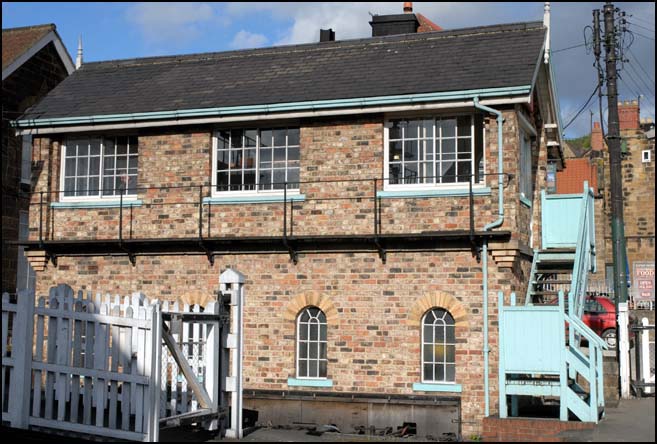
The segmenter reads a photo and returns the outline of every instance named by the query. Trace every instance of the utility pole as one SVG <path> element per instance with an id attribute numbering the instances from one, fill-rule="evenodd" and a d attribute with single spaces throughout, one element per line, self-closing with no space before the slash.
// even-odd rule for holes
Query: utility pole
<path id="1" fill-rule="evenodd" d="M 619 361 L 621 398 L 629 398 L 629 373 L 628 304 L 626 263 L 626 253 L 623 210 L 623 197 L 621 159 L 621 143 L 618 112 L 617 69 L 617 40 L 615 24 L 615 8 L 611 2 L 606 2 L 604 9 L 604 36 L 608 109 L 608 121 L 607 144 L 609 150 L 610 166 L 610 174 L 612 223 L 612 239 L 614 282 L 614 289 L 617 311 L 617 354 Z"/>

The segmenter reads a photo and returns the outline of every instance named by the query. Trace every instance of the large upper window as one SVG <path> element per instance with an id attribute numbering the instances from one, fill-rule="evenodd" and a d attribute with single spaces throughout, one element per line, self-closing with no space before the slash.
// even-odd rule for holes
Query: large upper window
<path id="1" fill-rule="evenodd" d="M 138 137 L 119 136 L 121 137 L 106 137 L 72 138 L 67 140 L 63 146 L 62 187 L 64 197 L 105 197 L 118 196 L 122 193 L 126 195 L 136 195 L 138 171 Z"/>
<path id="2" fill-rule="evenodd" d="M 327 323 L 325 314 L 318 307 L 307 307 L 300 312 L 297 318 L 297 378 L 327 378 Z"/>
<path id="3" fill-rule="evenodd" d="M 434 308 L 426 313 L 422 320 L 422 381 L 430 383 L 450 382 L 455 382 L 455 351 L 456 347 L 455 332 L 455 324 L 454 319 L 449 312 L 441 308 Z"/>
<path id="4" fill-rule="evenodd" d="M 299 189 L 299 128 L 269 128 L 267 129 L 239 129 L 221 130 L 216 133 L 215 174 L 214 188 L 216 192 L 236 191 L 241 192 L 253 192 L 279 190 L 283 190 L 287 182 L 287 189 Z"/>
<path id="5" fill-rule="evenodd" d="M 386 172 L 389 185 L 449 184 L 474 182 L 479 184 L 483 179 L 484 166 L 483 145 L 483 126 L 480 116 L 465 115 L 452 117 L 438 117 L 390 120 L 386 126 L 388 143 Z"/>

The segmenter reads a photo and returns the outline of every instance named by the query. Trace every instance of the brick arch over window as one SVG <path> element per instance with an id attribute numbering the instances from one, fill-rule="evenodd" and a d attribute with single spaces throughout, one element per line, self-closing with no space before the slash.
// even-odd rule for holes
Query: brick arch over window
<path id="1" fill-rule="evenodd" d="M 451 295 L 443 292 L 438 292 L 433 294 L 422 297 L 414 303 L 409 314 L 409 321 L 415 325 L 419 325 L 424 314 L 433 308 L 438 307 L 447 310 L 453 317 L 455 321 L 455 326 L 460 327 L 467 327 L 468 323 L 468 314 L 461 302 Z"/>
<path id="2" fill-rule="evenodd" d="M 337 310 L 333 303 L 328 296 L 320 294 L 316 292 L 308 292 L 293 298 L 287 305 L 285 313 L 285 319 L 287 320 L 296 322 L 297 317 L 301 310 L 309 306 L 314 306 L 320 308 L 325 314 L 329 325 L 337 316 Z"/>

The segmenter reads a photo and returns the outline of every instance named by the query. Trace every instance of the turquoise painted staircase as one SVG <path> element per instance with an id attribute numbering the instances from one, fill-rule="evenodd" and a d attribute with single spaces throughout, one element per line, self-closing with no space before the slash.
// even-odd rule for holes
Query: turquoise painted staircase
<path id="1" fill-rule="evenodd" d="M 606 343 L 584 324 L 582 319 L 589 273 L 595 272 L 595 235 L 593 195 L 586 182 L 583 193 L 571 195 L 547 195 L 542 191 L 542 249 L 535 251 L 524 305 L 516 305 L 516 295 L 511 293 L 509 306 L 505 306 L 503 294 L 499 293 L 499 363 L 500 417 L 518 416 L 520 396 L 530 396 L 558 402 L 560 409 L 559 419 L 566 421 L 572 416 L 583 422 L 598 422 L 604 413 L 602 350 L 607 348 Z M 582 339 L 586 340 L 587 347 L 582 347 Z"/>

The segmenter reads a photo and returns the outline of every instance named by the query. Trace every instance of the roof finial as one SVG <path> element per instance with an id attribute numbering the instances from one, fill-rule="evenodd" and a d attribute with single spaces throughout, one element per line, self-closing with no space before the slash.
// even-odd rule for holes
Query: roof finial
<path id="1" fill-rule="evenodd" d="M 544 13 L 543 26 L 547 29 L 546 34 L 545 48 L 544 57 L 544 62 L 546 65 L 549 61 L 550 53 L 550 2 L 544 2 Z"/>
<path id="2" fill-rule="evenodd" d="M 83 60 L 83 54 L 82 39 L 80 34 L 79 39 L 79 41 L 77 54 L 76 63 L 76 69 L 78 69 L 82 66 Z"/>

